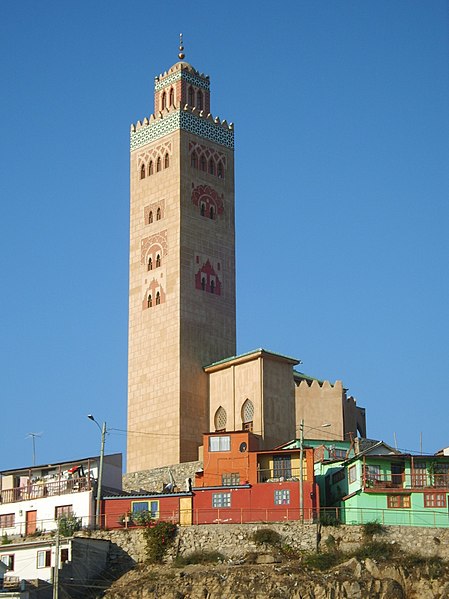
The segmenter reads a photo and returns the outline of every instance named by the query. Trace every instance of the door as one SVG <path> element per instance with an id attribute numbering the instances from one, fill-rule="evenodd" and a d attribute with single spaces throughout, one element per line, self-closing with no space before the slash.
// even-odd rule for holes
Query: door
<path id="1" fill-rule="evenodd" d="M 36 533 L 37 511 L 35 510 L 32 511 L 27 511 L 26 514 L 26 535 L 30 535 Z"/>
<path id="2" fill-rule="evenodd" d="M 404 463 L 391 463 L 391 469 L 392 487 L 402 487 L 404 479 Z"/>
<path id="3" fill-rule="evenodd" d="M 180 501 L 179 505 L 180 517 L 180 526 L 190 526 L 192 523 L 192 501 L 191 497 L 181 497 L 179 501 Z"/>

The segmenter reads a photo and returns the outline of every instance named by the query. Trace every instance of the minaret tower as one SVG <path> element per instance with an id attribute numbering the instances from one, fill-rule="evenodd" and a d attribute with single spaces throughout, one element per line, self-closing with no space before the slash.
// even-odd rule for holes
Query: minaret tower
<path id="1" fill-rule="evenodd" d="M 130 191 L 130 268 L 128 388 L 128 449 L 127 472 L 135 471 L 197 459 L 201 436 L 209 427 L 209 395 L 208 378 L 202 367 L 236 353 L 235 288 L 234 163 L 234 126 L 210 115 L 210 80 L 186 62 L 181 36 L 178 62 L 154 80 L 154 114 L 131 126 Z"/>

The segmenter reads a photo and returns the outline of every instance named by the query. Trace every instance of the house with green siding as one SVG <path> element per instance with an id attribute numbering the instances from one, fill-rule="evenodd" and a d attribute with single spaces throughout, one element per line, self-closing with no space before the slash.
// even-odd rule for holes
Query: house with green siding
<path id="1" fill-rule="evenodd" d="M 320 483 L 322 511 L 330 508 L 341 522 L 348 524 L 362 524 L 368 522 L 377 521 L 385 525 L 401 525 L 439 527 L 449 527 L 448 505 L 449 487 L 449 456 L 441 455 L 428 456 L 404 454 L 384 451 L 387 446 L 383 445 L 377 454 L 374 446 L 342 461 L 322 461 L 316 474 Z"/>

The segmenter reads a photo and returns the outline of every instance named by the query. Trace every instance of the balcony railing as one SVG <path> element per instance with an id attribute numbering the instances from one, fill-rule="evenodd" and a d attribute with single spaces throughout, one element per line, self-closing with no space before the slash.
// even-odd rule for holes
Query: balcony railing
<path id="1" fill-rule="evenodd" d="M 391 489 L 396 490 L 400 489 L 433 488 L 431 489 L 440 488 L 449 488 L 449 474 L 432 474 L 417 472 L 410 474 L 398 474 L 384 473 L 374 474 L 365 470 L 363 479 L 365 490 L 386 490 Z"/>
<path id="2" fill-rule="evenodd" d="M 257 481 L 258 483 L 281 482 L 299 482 L 300 478 L 300 471 L 299 467 L 295 468 L 283 467 L 285 468 L 274 468 L 262 469 L 258 470 L 258 476 Z M 307 475 L 306 468 L 304 468 L 303 473 L 303 481 L 307 480 Z"/>
<path id="3" fill-rule="evenodd" d="M 74 479 L 61 479 L 49 482 L 43 481 L 39 481 L 20 487 L 0 491 L 0 502 L 4 504 L 30 500 L 46 497 L 53 496 L 76 493 L 91 490 L 93 480 L 85 477 Z"/>

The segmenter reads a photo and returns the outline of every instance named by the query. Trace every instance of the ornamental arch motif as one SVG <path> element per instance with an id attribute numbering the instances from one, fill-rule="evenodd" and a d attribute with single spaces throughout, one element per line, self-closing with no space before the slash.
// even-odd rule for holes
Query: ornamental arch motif
<path id="1" fill-rule="evenodd" d="M 227 418 L 227 414 L 225 409 L 221 406 L 216 410 L 216 412 L 214 418 L 214 422 L 215 430 L 220 432 L 224 432 L 226 430 Z"/>

